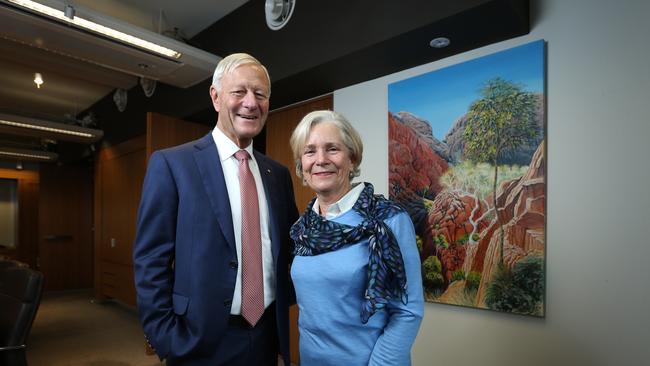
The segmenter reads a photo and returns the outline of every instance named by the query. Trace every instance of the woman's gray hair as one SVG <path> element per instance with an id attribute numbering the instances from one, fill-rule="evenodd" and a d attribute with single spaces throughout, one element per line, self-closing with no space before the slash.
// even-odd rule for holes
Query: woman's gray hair
<path id="1" fill-rule="evenodd" d="M 360 175 L 360 166 L 363 154 L 363 144 L 360 136 L 347 119 L 342 115 L 336 112 L 328 110 L 317 110 L 309 113 L 302 119 L 294 130 L 290 139 L 290 143 L 294 157 L 296 174 L 299 178 L 303 179 L 301 158 L 303 153 L 304 146 L 311 131 L 312 127 L 320 123 L 331 123 L 337 127 L 340 132 L 343 143 L 349 151 L 353 167 L 349 177 L 350 180 Z"/>
<path id="2" fill-rule="evenodd" d="M 262 68 L 267 78 L 269 86 L 269 95 L 271 90 L 271 80 L 268 71 L 265 66 L 260 63 L 257 59 L 250 55 L 245 53 L 234 53 L 224 58 L 220 61 L 215 69 L 212 80 L 212 84 L 218 93 L 221 91 L 221 81 L 224 75 L 228 74 L 238 67 L 240 66 L 249 64 L 256 65 Z"/>

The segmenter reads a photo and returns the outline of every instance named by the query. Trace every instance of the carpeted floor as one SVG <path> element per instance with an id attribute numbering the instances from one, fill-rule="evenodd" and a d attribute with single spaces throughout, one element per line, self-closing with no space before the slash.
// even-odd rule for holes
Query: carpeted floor
<path id="1" fill-rule="evenodd" d="M 142 331 L 134 309 L 111 301 L 94 303 L 91 291 L 76 291 L 44 295 L 27 344 L 27 355 L 29 366 L 157 366 L 162 365 L 156 356 L 145 355 Z"/>
<path id="2" fill-rule="evenodd" d="M 27 358 L 29 366 L 162 366 L 157 357 L 145 354 L 143 335 L 135 309 L 113 301 L 95 302 L 91 291 L 76 291 L 72 292 L 52 293 L 44 295 L 27 343 Z M 284 365 L 280 358 L 277 366 Z"/>

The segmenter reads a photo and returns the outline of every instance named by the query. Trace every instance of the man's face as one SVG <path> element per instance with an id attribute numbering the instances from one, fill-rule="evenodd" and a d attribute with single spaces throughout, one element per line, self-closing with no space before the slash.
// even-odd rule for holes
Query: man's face
<path id="1" fill-rule="evenodd" d="M 222 77 L 221 82 L 221 91 L 217 93 L 215 87 L 211 87 L 210 92 L 214 107 L 218 114 L 217 127 L 227 136 L 241 148 L 248 146 L 254 137 L 260 133 L 268 115 L 270 86 L 264 70 L 256 64 L 246 64 L 238 67 Z"/>

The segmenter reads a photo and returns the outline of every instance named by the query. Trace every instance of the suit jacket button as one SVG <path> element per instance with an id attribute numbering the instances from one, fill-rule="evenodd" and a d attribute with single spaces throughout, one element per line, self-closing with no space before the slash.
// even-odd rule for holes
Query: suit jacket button
<path id="1" fill-rule="evenodd" d="M 224 301 L 224 306 L 226 307 L 230 307 L 232 303 L 232 299 L 228 299 Z"/>
<path id="2" fill-rule="evenodd" d="M 237 267 L 237 261 L 234 260 L 229 262 L 229 266 L 234 269 L 238 268 Z"/>

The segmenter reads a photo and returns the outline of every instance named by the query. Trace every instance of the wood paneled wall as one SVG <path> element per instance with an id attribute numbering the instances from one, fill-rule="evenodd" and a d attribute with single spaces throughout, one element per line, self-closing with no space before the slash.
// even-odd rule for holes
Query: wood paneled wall
<path id="1" fill-rule="evenodd" d="M 333 97 L 330 95 L 329 95 L 275 111 L 271 112 L 266 123 L 266 154 L 270 157 L 288 167 L 292 175 L 294 193 L 299 212 L 303 212 L 307 205 L 314 196 L 314 192 L 310 189 L 302 184 L 302 182 L 295 174 L 295 165 L 289 141 L 293 131 L 302 118 L 308 113 L 317 110 L 327 109 L 331 110 L 333 107 Z M 292 306 L 290 310 L 290 343 L 291 363 L 299 364 L 299 333 L 297 324 L 298 320 L 298 311 L 297 306 Z"/>
<path id="2" fill-rule="evenodd" d="M 155 151 L 197 139 L 208 133 L 212 127 L 183 120 L 155 113 L 147 113 L 147 131 L 146 138 L 147 158 Z"/>
<path id="3" fill-rule="evenodd" d="M 95 276 L 95 287 L 96 297 L 100 299 L 113 298 L 131 305 L 136 303 L 132 254 L 136 233 L 137 212 L 148 158 L 154 151 L 184 143 L 204 136 L 212 127 L 185 121 L 155 113 L 147 113 L 147 133 L 140 137 L 100 151 L 97 161 L 95 177 L 95 261 L 96 265 Z"/>
<path id="4" fill-rule="evenodd" d="M 18 183 L 18 246 L 11 250 L 1 250 L 0 254 L 6 255 L 29 264 L 33 268 L 40 270 L 45 275 L 45 291 L 91 288 L 93 275 L 92 247 L 92 167 L 84 164 L 68 166 L 61 166 L 53 164 L 41 164 L 38 171 L 19 171 L 0 169 L 0 178 L 16 179 Z"/>
<path id="5" fill-rule="evenodd" d="M 302 118 L 308 113 L 317 110 L 321 110 L 325 109 L 330 110 L 333 108 L 333 99 L 332 94 L 279 110 L 271 112 L 266 123 L 266 154 L 270 157 L 288 167 L 292 174 L 292 178 L 296 203 L 300 212 L 304 211 L 308 203 L 314 196 L 314 192 L 307 187 L 303 186 L 302 182 L 295 174 L 295 165 L 289 141 L 291 135 L 293 131 Z"/>
<path id="6" fill-rule="evenodd" d="M 145 135 L 118 145 L 101 150 L 98 155 L 95 174 L 95 291 L 97 299 L 115 298 L 131 305 L 135 305 L 135 292 L 133 276 L 132 246 L 135 239 L 136 219 L 145 169 L 146 150 L 145 141 Z"/>

